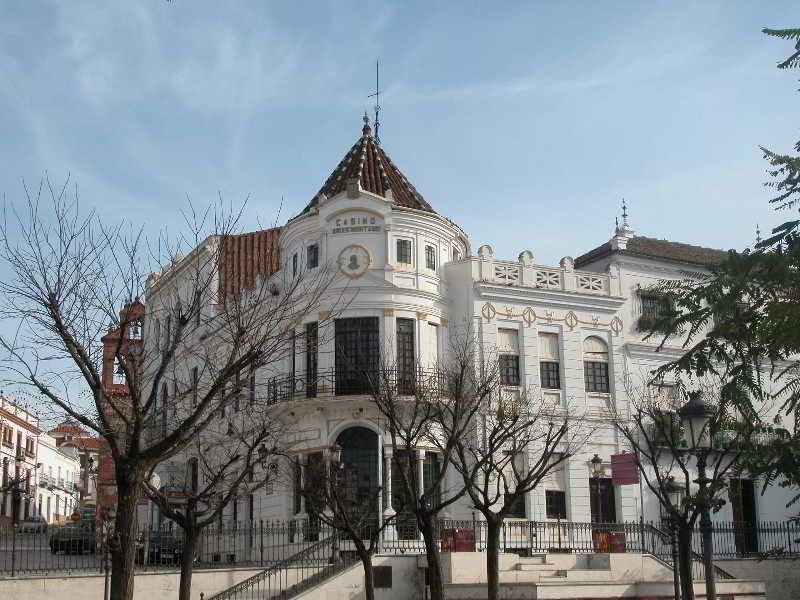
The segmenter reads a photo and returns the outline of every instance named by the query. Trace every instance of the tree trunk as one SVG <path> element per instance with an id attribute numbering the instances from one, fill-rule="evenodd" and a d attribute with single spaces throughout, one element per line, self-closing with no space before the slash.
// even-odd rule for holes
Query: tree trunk
<path id="1" fill-rule="evenodd" d="M 434 521 L 432 517 L 426 516 L 424 517 L 418 517 L 421 530 L 425 544 L 427 563 L 427 572 L 430 595 L 430 600 L 445 600 L 444 588 L 442 579 L 437 534 L 437 529 Z"/>
<path id="2" fill-rule="evenodd" d="M 178 600 L 190 600 L 194 557 L 199 531 L 195 528 L 193 523 L 187 521 L 187 526 L 184 530 L 184 539 L 183 550 L 181 558 L 181 569 Z"/>
<path id="3" fill-rule="evenodd" d="M 134 564 L 136 551 L 135 547 L 137 528 L 137 511 L 139 486 L 141 482 L 141 477 L 134 468 L 119 465 L 115 470 L 117 487 L 118 501 L 113 536 L 109 543 L 111 555 L 110 600 L 132 600 L 134 588 Z"/>
<path id="4" fill-rule="evenodd" d="M 375 596 L 374 591 L 374 583 L 372 563 L 372 556 L 370 552 L 366 550 L 359 550 L 360 559 L 361 559 L 364 571 L 364 578 L 365 600 L 374 600 Z"/>
<path id="5" fill-rule="evenodd" d="M 691 530 L 685 524 L 678 524 L 677 539 L 679 563 L 680 584 L 682 595 L 682 600 L 694 600 L 694 592 L 692 574 Z"/>
<path id="6" fill-rule="evenodd" d="M 487 537 L 486 561 L 487 575 L 487 600 L 498 600 L 499 596 L 499 564 L 500 534 L 502 525 L 502 521 L 496 517 L 486 517 Z"/>

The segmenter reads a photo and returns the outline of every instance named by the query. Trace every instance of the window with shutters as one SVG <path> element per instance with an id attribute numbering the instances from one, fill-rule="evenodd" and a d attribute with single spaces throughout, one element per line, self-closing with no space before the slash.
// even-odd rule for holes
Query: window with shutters
<path id="1" fill-rule="evenodd" d="M 319 246 L 316 244 L 312 244 L 307 247 L 307 268 L 312 269 L 317 267 L 319 263 Z"/>
<path id="2" fill-rule="evenodd" d="M 584 340 L 584 363 L 585 387 L 587 392 L 604 393 L 609 393 L 609 375 L 608 348 L 605 342 L 597 336 L 590 336 Z"/>
<path id="3" fill-rule="evenodd" d="M 541 387 L 544 389 L 561 389 L 560 376 L 560 364 L 559 339 L 557 334 L 553 333 L 547 333 L 541 332 L 539 336 L 540 374 Z"/>
<path id="4" fill-rule="evenodd" d="M 426 260 L 426 265 L 427 269 L 434 270 L 436 269 L 436 251 L 434 247 L 427 244 L 425 248 Z"/>
<path id="5" fill-rule="evenodd" d="M 411 240 L 403 239 L 398 239 L 396 245 L 397 263 L 411 265 L 412 263 L 412 247 Z"/>

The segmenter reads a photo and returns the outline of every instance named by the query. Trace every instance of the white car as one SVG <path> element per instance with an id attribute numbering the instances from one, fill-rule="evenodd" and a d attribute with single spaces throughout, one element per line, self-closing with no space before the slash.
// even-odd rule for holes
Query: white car
<path id="1" fill-rule="evenodd" d="M 46 532 L 48 525 L 44 518 L 40 516 L 31 516 L 24 519 L 19 525 L 19 533 L 33 533 Z"/>

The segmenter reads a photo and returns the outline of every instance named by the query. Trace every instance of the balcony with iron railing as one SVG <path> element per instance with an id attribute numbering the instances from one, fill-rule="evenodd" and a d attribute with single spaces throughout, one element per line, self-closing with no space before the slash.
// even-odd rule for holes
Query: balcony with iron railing
<path id="1" fill-rule="evenodd" d="M 438 370 L 416 369 L 404 369 L 354 370 L 333 369 L 319 372 L 310 376 L 298 374 L 267 379 L 264 389 L 265 400 L 268 404 L 336 397 L 364 396 L 391 391 L 399 396 L 409 396 L 420 394 L 429 397 L 445 397 L 447 393 L 447 380 L 443 372 Z"/>

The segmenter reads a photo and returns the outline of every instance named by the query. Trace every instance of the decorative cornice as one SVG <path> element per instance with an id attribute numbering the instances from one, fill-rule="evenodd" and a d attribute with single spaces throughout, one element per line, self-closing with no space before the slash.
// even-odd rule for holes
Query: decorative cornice
<path id="1" fill-rule="evenodd" d="M 570 310 L 561 317 L 557 317 L 552 311 L 546 310 L 539 316 L 532 307 L 525 307 L 519 314 L 515 314 L 512 307 L 506 306 L 504 311 L 499 310 L 491 303 L 487 302 L 481 308 L 481 315 L 488 323 L 498 316 L 504 316 L 510 318 L 521 318 L 526 326 L 530 326 L 538 321 L 549 324 L 558 322 L 562 322 L 572 331 L 579 325 L 590 325 L 596 327 L 609 327 L 615 335 L 619 335 L 623 327 L 622 320 L 615 315 L 609 322 L 602 322 L 595 316 L 589 322 L 578 318 L 575 312 Z"/>

